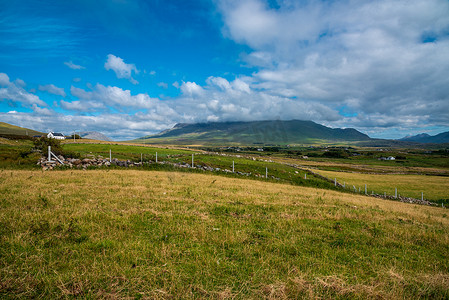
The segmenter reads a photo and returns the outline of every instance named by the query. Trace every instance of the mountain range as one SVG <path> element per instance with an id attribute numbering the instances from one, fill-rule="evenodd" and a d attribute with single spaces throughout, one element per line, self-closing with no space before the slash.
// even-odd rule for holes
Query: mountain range
<path id="1" fill-rule="evenodd" d="M 411 136 L 407 136 L 399 140 L 402 141 L 412 142 L 423 143 L 449 143 L 449 131 L 445 132 L 432 136 L 426 133 L 422 133 L 417 135 Z"/>
<path id="2" fill-rule="evenodd" d="M 86 132 L 81 132 L 77 134 L 82 138 L 104 141 L 112 141 L 110 138 L 103 134 L 99 132 L 93 131 L 90 131 Z"/>
<path id="3" fill-rule="evenodd" d="M 328 142 L 359 141 L 370 141 L 369 136 L 351 128 L 342 129 L 338 128 L 333 129 L 310 121 L 293 120 L 287 121 L 274 120 L 276 121 L 231 122 L 217 122 L 186 124 L 177 124 L 173 128 L 151 136 L 142 137 L 137 141 L 151 143 L 181 144 L 190 145 L 227 145 L 278 144 L 313 143 Z"/>
<path id="4" fill-rule="evenodd" d="M 177 124 L 172 128 L 154 135 L 142 137 L 133 141 L 142 143 L 157 144 L 202 145 L 259 145 L 313 144 L 340 143 L 348 142 L 355 143 L 361 146 L 380 147 L 405 147 L 429 144 L 436 144 L 449 143 L 449 132 L 445 132 L 432 136 L 425 133 L 412 136 L 408 136 L 398 140 L 374 139 L 352 128 L 330 128 L 311 121 L 292 120 L 288 121 L 275 120 L 273 121 L 231 122 L 217 122 L 186 124 L 182 123 Z M 31 129 L 0 122 L 0 135 L 7 136 L 16 135 L 29 136 L 45 134 Z M 112 141 L 106 136 L 98 132 L 89 131 L 78 133 L 83 138 L 107 141 Z"/>

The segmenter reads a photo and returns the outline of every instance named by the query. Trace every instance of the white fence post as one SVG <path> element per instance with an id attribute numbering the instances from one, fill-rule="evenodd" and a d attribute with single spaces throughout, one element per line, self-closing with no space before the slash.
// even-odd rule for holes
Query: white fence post
<path id="1" fill-rule="evenodd" d="M 367 185 L 365 183 L 365 194 L 367 194 Z"/>
<path id="2" fill-rule="evenodd" d="M 334 180 L 334 185 L 337 186 L 337 181 L 335 177 Z"/>
<path id="3" fill-rule="evenodd" d="M 397 188 L 395 188 L 395 197 L 397 200 Z"/>
<path id="4" fill-rule="evenodd" d="M 191 166 L 193 169 L 194 165 L 194 154 L 192 154 L 192 164 Z"/>
<path id="5" fill-rule="evenodd" d="M 233 160 L 232 169 L 233 174 L 235 170 L 235 163 Z"/>
<path id="6" fill-rule="evenodd" d="M 307 179 L 307 174 L 305 172 L 304 177 L 304 179 Z"/>
<path id="7" fill-rule="evenodd" d="M 157 163 L 158 161 L 158 153 L 156 152 L 155 162 Z"/>
<path id="8" fill-rule="evenodd" d="M 266 176 L 264 177 L 268 178 L 268 168 L 266 166 Z"/>
<path id="9" fill-rule="evenodd" d="M 112 152 L 110 148 L 110 158 L 109 156 L 110 162 L 112 162 Z"/>
<path id="10" fill-rule="evenodd" d="M 48 161 L 51 161 L 51 146 L 48 146 Z"/>

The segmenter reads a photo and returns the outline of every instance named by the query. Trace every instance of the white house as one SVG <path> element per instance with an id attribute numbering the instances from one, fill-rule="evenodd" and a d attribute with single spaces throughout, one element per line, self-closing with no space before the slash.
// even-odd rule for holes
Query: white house
<path id="1" fill-rule="evenodd" d="M 62 133 L 58 133 L 50 132 L 47 134 L 47 138 L 52 138 L 60 140 L 64 140 L 65 138 L 65 137 Z"/>

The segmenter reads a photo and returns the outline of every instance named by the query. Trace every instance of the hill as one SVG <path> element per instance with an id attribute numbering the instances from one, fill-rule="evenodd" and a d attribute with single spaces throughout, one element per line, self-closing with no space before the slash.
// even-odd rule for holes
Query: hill
<path id="1" fill-rule="evenodd" d="M 20 135 L 27 136 L 25 135 L 31 136 L 38 135 L 42 135 L 45 133 L 40 132 L 30 129 L 17 126 L 2 122 L 0 122 L 0 135 Z"/>
<path id="2" fill-rule="evenodd" d="M 424 133 L 413 136 L 408 136 L 401 139 L 399 140 L 402 141 L 414 142 L 423 143 L 449 143 L 449 131 L 445 132 L 432 136 L 428 134 Z"/>
<path id="3" fill-rule="evenodd" d="M 80 132 L 78 135 L 83 138 L 86 139 L 90 139 L 104 141 L 112 141 L 110 138 L 103 134 L 95 131 L 90 131 L 88 132 Z"/>
<path id="4" fill-rule="evenodd" d="M 219 122 L 188 124 L 177 124 L 173 128 L 152 136 L 148 136 L 138 139 L 140 142 L 153 143 L 188 144 L 224 144 L 228 145 L 237 144 L 266 144 L 264 145 L 275 144 L 312 143 L 325 141 L 328 142 L 351 141 L 365 141 L 370 140 L 370 137 L 352 128 L 343 129 L 337 128 L 333 129 L 310 121 L 302 121 L 298 120 L 282 121 L 277 120 L 275 121 L 231 122 Z"/>

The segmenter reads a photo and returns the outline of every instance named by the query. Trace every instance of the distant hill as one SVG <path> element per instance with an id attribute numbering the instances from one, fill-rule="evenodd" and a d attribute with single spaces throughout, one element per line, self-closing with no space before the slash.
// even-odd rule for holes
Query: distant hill
<path id="1" fill-rule="evenodd" d="M 92 131 L 88 131 L 90 132 L 83 132 L 77 133 L 81 138 L 97 140 L 106 141 L 112 141 L 110 138 L 103 134 L 98 132 Z"/>
<path id="2" fill-rule="evenodd" d="M 288 121 L 277 121 L 230 122 L 219 122 L 188 124 L 177 124 L 173 128 L 151 136 L 147 136 L 139 139 L 136 141 L 151 143 L 214 145 L 225 145 L 240 144 L 244 145 L 255 144 L 267 145 L 276 144 L 309 143 L 319 142 L 362 141 L 370 140 L 370 137 L 352 128 L 342 129 L 338 128 L 334 129 L 309 121 L 292 120 Z"/>
<path id="3" fill-rule="evenodd" d="M 402 141 L 412 142 L 423 143 L 449 143 L 449 131 L 445 132 L 432 136 L 428 134 L 424 133 L 413 136 L 407 136 L 399 140 Z"/>
<path id="4" fill-rule="evenodd" d="M 30 129 L 17 126 L 2 122 L 0 122 L 0 134 L 3 135 L 21 135 L 25 136 L 44 135 L 45 133 L 40 132 Z"/>

